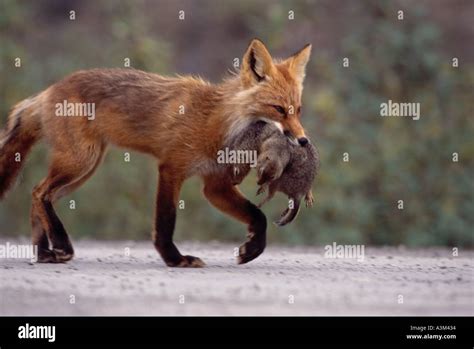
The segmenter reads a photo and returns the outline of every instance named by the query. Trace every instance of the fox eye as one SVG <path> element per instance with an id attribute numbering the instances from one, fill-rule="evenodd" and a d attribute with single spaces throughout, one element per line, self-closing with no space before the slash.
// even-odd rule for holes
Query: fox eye
<path id="1" fill-rule="evenodd" d="M 281 106 L 275 105 L 273 105 L 274 109 L 278 111 L 280 114 L 285 115 L 286 113 L 285 109 Z"/>
<path id="2" fill-rule="evenodd" d="M 301 106 L 299 106 L 297 110 L 297 114 L 300 114 L 301 112 Z"/>

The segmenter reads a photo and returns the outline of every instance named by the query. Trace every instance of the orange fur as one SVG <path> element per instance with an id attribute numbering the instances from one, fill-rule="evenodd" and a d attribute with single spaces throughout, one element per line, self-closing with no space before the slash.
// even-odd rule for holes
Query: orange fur
<path id="1" fill-rule="evenodd" d="M 304 130 L 299 120 L 304 69 L 310 54 L 310 45 L 285 61 L 274 61 L 262 42 L 254 39 L 244 55 L 240 74 L 215 85 L 195 77 L 167 77 L 132 69 L 96 69 L 77 72 L 52 85 L 37 96 L 24 101 L 14 108 L 10 116 L 10 124 L 0 142 L 0 196 L 5 193 L 21 166 L 14 163 L 13 153 L 19 152 L 25 154 L 39 138 L 44 138 L 51 146 L 52 159 L 47 177 L 34 189 L 31 217 L 33 228 L 33 242 L 39 245 L 43 261 L 65 261 L 72 258 L 73 252 L 69 239 L 52 206 L 56 200 L 77 188 L 89 178 L 98 166 L 109 144 L 150 154 L 159 160 L 160 180 L 155 233 L 155 245 L 169 266 L 202 266 L 203 262 L 192 256 L 181 256 L 172 242 L 175 214 L 173 209 L 183 181 L 190 176 L 199 175 L 206 179 L 207 196 L 218 208 L 248 224 L 250 229 L 259 229 L 256 233 L 264 236 L 266 224 L 262 220 L 262 213 L 228 183 L 228 188 L 220 187 L 222 194 L 212 189 L 210 178 L 224 176 L 216 162 L 217 152 L 249 123 L 260 117 L 276 122 L 295 138 L 304 137 Z M 56 105 L 65 100 L 69 103 L 93 103 L 95 107 L 95 120 L 89 120 L 85 117 L 56 116 Z M 254 258 L 263 251 L 262 243 L 252 244 Z M 241 261 L 250 260 L 244 256 Z M 53 246 L 51 251 L 48 242 Z"/>

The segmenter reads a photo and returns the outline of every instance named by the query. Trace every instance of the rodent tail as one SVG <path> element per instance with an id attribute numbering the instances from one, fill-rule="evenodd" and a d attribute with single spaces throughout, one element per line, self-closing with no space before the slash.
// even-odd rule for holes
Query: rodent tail
<path id="1" fill-rule="evenodd" d="M 293 208 L 290 209 L 289 207 L 284 211 L 283 212 L 280 219 L 279 220 L 274 222 L 277 226 L 283 226 L 293 221 L 296 217 L 299 211 L 300 205 L 301 200 L 297 200 L 293 199 Z"/>

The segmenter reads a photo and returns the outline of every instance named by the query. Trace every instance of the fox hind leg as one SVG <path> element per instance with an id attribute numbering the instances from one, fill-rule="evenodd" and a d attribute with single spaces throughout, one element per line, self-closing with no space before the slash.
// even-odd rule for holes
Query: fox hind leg
<path id="1" fill-rule="evenodd" d="M 50 165 L 47 177 L 38 185 L 34 188 L 32 198 L 31 218 L 32 230 L 32 243 L 38 246 L 38 262 L 43 262 L 58 263 L 65 262 L 73 258 L 74 251 L 68 235 L 62 223 L 56 213 L 53 207 L 53 203 L 65 195 L 76 189 L 90 177 L 98 166 L 103 156 L 105 147 L 101 144 L 88 144 L 81 149 L 75 149 L 72 153 L 61 151 L 62 152 L 54 151 L 52 155 L 52 161 Z"/>

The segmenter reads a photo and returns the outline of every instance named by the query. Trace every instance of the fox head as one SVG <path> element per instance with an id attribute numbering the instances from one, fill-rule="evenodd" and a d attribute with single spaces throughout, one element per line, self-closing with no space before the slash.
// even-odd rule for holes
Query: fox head
<path id="1" fill-rule="evenodd" d="M 241 95 L 244 99 L 243 103 L 248 106 L 246 114 L 274 122 L 289 138 L 303 146 L 308 143 L 305 132 L 300 120 L 301 116 L 301 98 L 306 66 L 310 57 L 311 45 L 307 45 L 292 56 L 284 60 L 273 59 L 264 44 L 259 39 L 253 39 L 245 53 L 241 66 L 240 75 L 242 90 Z"/>

